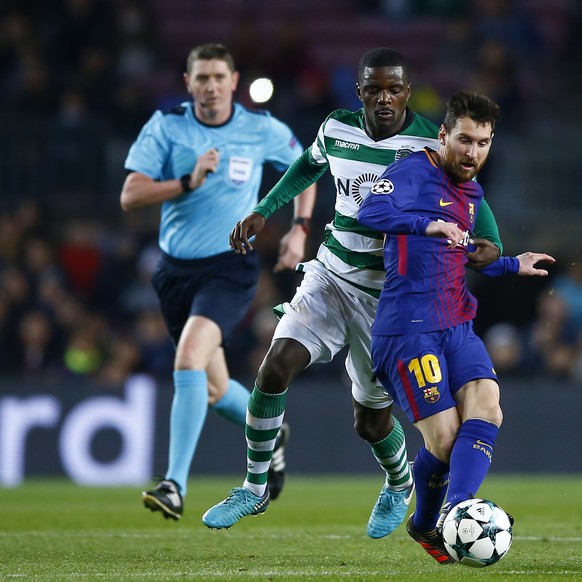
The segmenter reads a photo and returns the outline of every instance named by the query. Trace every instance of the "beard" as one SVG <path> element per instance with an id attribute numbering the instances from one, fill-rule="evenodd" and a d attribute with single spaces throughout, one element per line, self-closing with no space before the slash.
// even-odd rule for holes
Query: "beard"
<path id="1" fill-rule="evenodd" d="M 445 149 L 442 167 L 445 172 L 455 183 L 459 183 L 471 181 L 478 173 L 484 164 L 484 161 L 479 164 L 476 164 L 469 160 L 465 159 L 457 160 L 452 152 L 447 149 Z M 462 164 L 473 164 L 470 169 L 465 169 Z"/>

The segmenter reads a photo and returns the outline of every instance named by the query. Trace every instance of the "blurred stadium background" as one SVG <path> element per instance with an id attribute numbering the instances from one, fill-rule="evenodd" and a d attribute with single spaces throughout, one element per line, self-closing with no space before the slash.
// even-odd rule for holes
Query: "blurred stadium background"
<path id="1" fill-rule="evenodd" d="M 66 474 L 82 483 L 141 482 L 164 470 L 172 351 L 148 278 L 157 259 L 158 209 L 124 215 L 119 208 L 124 158 L 138 131 L 156 108 L 165 109 L 187 99 L 181 79 L 188 51 L 200 42 L 219 41 L 230 46 L 242 75 L 237 99 L 253 107 L 248 90 L 254 78 L 270 77 L 276 92 L 264 106 L 293 127 L 305 148 L 313 141 L 321 121 L 335 108 L 359 108 L 354 92 L 358 56 L 373 46 L 393 46 L 411 59 L 412 108 L 439 123 L 447 95 L 460 88 L 478 89 L 497 99 L 504 111 L 489 164 L 480 178 L 500 227 L 507 255 L 530 250 L 551 252 L 558 260 L 547 280 L 489 280 L 470 274 L 471 285 L 481 304 L 476 327 L 486 340 L 502 378 L 506 421 L 494 467 L 502 471 L 582 471 L 582 458 L 564 444 L 579 441 L 582 433 L 576 414 L 582 407 L 582 279 L 580 221 L 582 215 L 577 178 L 582 130 L 582 79 L 578 73 L 581 54 L 582 4 L 574 0 L 258 0 L 3 0 L 0 4 L 0 422 L 0 484 L 17 485 L 25 476 Z M 370 455 L 351 431 L 350 395 L 341 356 L 332 364 L 307 370 L 291 391 L 288 417 L 294 428 L 289 464 L 297 471 L 350 472 L 375 471 Z M 272 275 L 280 237 L 288 230 L 291 208 L 276 214 L 259 240 L 264 268 L 256 301 L 229 353 L 232 375 L 250 384 L 269 343 L 276 322 L 270 306 L 290 297 L 298 281 L 294 273 Z M 235 472 L 242 466 L 244 449 L 225 452 L 219 441 L 236 434 L 210 416 L 193 472 Z M 334 193 L 330 177 L 321 181 L 309 252 L 312 257 L 332 212 Z M 328 458 L 338 441 L 346 443 L 343 458 Z M 266 171 L 263 192 L 277 179 L 276 172 Z"/>

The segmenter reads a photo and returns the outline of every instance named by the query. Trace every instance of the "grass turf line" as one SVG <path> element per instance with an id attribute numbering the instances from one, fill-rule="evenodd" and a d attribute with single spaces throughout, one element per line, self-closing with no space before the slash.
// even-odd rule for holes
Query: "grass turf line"
<path id="1" fill-rule="evenodd" d="M 282 497 L 271 504 L 264 516 L 244 518 L 229 530 L 210 531 L 200 523 L 202 512 L 225 497 L 231 487 L 240 484 L 240 477 L 196 478 L 190 484 L 183 519 L 176 523 L 144 509 L 141 503 L 139 488 L 83 488 L 64 480 L 30 480 L 17 489 L 0 489 L 0 580 L 213 580 L 242 582 L 249 580 L 427 580 L 440 581 L 480 579 L 544 581 L 557 580 L 582 580 L 582 476 L 489 476 L 479 495 L 495 501 L 516 517 L 513 546 L 506 558 L 490 568 L 475 570 L 461 566 L 441 567 L 407 536 L 403 526 L 382 541 L 366 538 L 366 522 L 382 483 L 381 476 L 341 476 L 305 477 L 291 474 Z"/>

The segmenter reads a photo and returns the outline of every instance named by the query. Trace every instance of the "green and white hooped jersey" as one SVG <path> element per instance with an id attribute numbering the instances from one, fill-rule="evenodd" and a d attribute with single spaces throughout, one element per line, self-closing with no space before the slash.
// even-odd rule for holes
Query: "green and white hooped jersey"
<path id="1" fill-rule="evenodd" d="M 378 298 L 385 278 L 382 252 L 384 239 L 383 234 L 365 228 L 357 222 L 358 209 L 374 183 L 382 174 L 389 164 L 427 146 L 438 150 L 437 125 L 409 110 L 404 128 L 398 135 L 375 142 L 365 131 L 364 113 L 362 108 L 355 112 L 340 109 L 331 113 L 321 126 L 316 139 L 308 151 L 312 162 L 321 166 L 328 165 L 334 181 L 336 192 L 335 215 L 333 221 L 326 225 L 324 241 L 318 250 L 317 259 L 330 271 L 371 296 Z"/>

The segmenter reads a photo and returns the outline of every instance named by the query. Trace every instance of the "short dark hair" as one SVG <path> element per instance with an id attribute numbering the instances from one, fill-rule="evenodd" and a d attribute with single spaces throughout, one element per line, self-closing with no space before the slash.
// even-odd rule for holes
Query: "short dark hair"
<path id="1" fill-rule="evenodd" d="M 362 81 L 365 68 L 384 67 L 402 67 L 404 80 L 408 82 L 408 78 L 409 74 L 408 69 L 409 68 L 407 59 L 399 52 L 393 49 L 385 47 L 379 47 L 370 50 L 360 57 L 358 69 L 358 81 Z"/>
<path id="2" fill-rule="evenodd" d="M 225 46 L 219 43 L 206 43 L 193 48 L 190 52 L 187 59 L 187 73 L 191 72 L 195 61 L 200 60 L 209 60 L 216 59 L 225 61 L 231 72 L 236 71 L 234 60 L 231 54 Z"/>
<path id="3" fill-rule="evenodd" d="M 447 131 L 451 131 L 455 125 L 457 120 L 462 117 L 468 117 L 477 123 L 485 125 L 490 122 L 493 133 L 497 121 L 500 115 L 500 107 L 490 97 L 470 91 L 463 90 L 456 93 L 449 98 L 446 107 L 446 112 L 443 124 Z"/>

